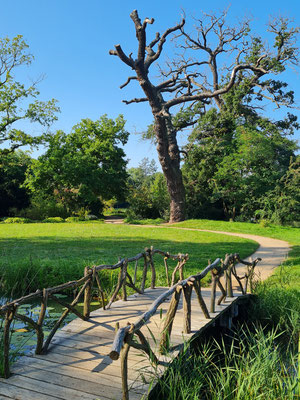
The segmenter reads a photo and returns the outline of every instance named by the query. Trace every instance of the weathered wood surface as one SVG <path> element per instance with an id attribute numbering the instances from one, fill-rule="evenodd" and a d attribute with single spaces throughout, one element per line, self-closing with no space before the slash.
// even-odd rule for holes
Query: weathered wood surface
<path id="1" fill-rule="evenodd" d="M 143 295 L 136 294 L 128 297 L 127 301 L 120 300 L 112 304 L 109 310 L 100 309 L 91 313 L 90 321 L 85 321 L 77 318 L 57 333 L 50 346 L 48 354 L 22 357 L 12 368 L 13 375 L 8 379 L 0 379 L 0 399 L 18 399 L 22 400 L 77 399 L 114 399 L 118 400 L 122 398 L 121 360 L 112 361 L 109 356 L 115 333 L 115 326 L 118 321 L 121 327 L 125 327 L 127 322 L 134 323 L 147 311 L 151 303 L 170 288 L 147 289 Z M 183 302 L 184 296 L 181 297 L 173 324 L 173 328 L 170 340 L 172 346 L 178 346 L 172 351 L 175 357 L 184 341 L 188 340 L 209 324 L 214 324 L 214 318 L 228 308 L 236 298 L 228 298 L 225 303 L 216 306 L 215 312 L 210 314 L 210 320 L 204 317 L 196 295 L 193 290 L 191 308 L 191 333 L 187 334 L 183 333 L 187 322 L 184 317 L 183 308 Z M 131 347 L 128 356 L 128 379 L 130 399 L 141 399 L 148 389 L 148 384 L 155 367 L 151 367 L 147 356 L 140 351 Z M 160 305 L 157 312 L 141 330 L 159 359 L 165 362 L 165 366 L 159 365 L 155 373 L 161 375 L 173 355 L 158 355 L 160 338 L 171 296 L 169 300 Z M 201 292 L 207 308 L 210 302 L 210 289 L 202 288 Z M 217 292 L 217 297 L 222 293 Z"/>

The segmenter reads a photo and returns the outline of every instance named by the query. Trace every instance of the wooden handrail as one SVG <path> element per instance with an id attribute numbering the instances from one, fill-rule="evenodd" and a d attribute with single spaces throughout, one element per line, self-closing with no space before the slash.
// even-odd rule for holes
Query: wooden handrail
<path id="1" fill-rule="evenodd" d="M 235 254 L 226 255 L 224 260 L 217 259 L 198 274 L 190 276 L 189 278 L 181 280 L 159 296 L 150 306 L 148 310 L 134 323 L 128 323 L 127 326 L 121 328 L 117 325 L 114 341 L 109 355 L 112 360 L 121 359 L 121 371 L 123 394 L 122 400 L 129 400 L 129 393 L 127 372 L 128 370 L 128 354 L 131 347 L 142 350 L 148 355 L 151 362 L 158 365 L 159 361 L 149 343 L 141 331 L 141 329 L 157 311 L 159 306 L 172 296 L 165 319 L 162 331 L 159 347 L 160 354 L 166 353 L 168 349 L 173 323 L 180 299 L 181 292 L 183 292 L 184 333 L 191 333 L 191 299 L 192 289 L 194 289 L 205 318 L 211 318 L 201 294 L 201 281 L 210 271 L 212 276 L 211 297 L 211 301 L 210 312 L 215 312 L 216 294 L 217 285 L 222 293 L 216 304 L 219 304 L 226 299 L 226 295 L 232 297 L 231 272 L 236 277 L 244 295 L 247 290 L 247 282 L 253 277 L 254 269 L 257 263 L 262 259 L 258 258 L 252 262 L 242 261 L 237 253 Z M 236 272 L 235 265 L 237 261 L 247 266 L 247 271 L 243 277 L 239 277 Z M 226 287 L 225 289 L 219 279 L 225 273 Z M 241 279 L 245 279 L 244 288 L 241 283 Z M 135 334 L 140 343 L 133 339 Z M 181 263 L 180 258 L 176 259 Z"/>
<path id="2" fill-rule="evenodd" d="M 153 256 L 156 254 L 163 256 L 165 265 L 167 259 L 176 260 L 184 265 L 188 258 L 188 254 L 182 254 L 174 255 L 164 251 L 150 247 L 139 253 L 133 257 L 120 259 L 117 263 L 112 265 L 108 264 L 97 265 L 92 267 L 85 267 L 83 277 L 77 280 L 67 282 L 59 285 L 34 292 L 7 303 L 0 307 L 0 315 L 4 316 L 5 321 L 4 326 L 4 376 L 9 378 L 10 372 L 9 367 L 10 327 L 14 318 L 21 320 L 35 329 L 37 336 L 36 354 L 41 354 L 46 352 L 52 339 L 56 332 L 70 312 L 84 320 L 88 320 L 90 315 L 90 305 L 92 296 L 93 284 L 96 283 L 98 289 L 102 300 L 103 309 L 105 309 L 105 300 L 100 278 L 99 273 L 105 270 L 113 270 L 120 269 L 118 283 L 110 300 L 107 306 L 109 308 L 117 296 L 120 291 L 122 291 L 123 300 L 127 300 L 127 294 L 126 287 L 129 287 L 139 294 L 143 294 L 148 270 L 151 269 L 151 288 L 155 288 L 156 277 L 156 273 Z M 55 324 L 46 340 L 44 341 L 43 323 L 45 318 L 48 300 L 49 298 L 64 306 L 65 310 Z M 41 299 L 41 307 L 38 322 L 17 312 L 19 306 L 36 298 Z M 78 292 L 74 300 L 69 304 L 59 299 L 55 294 L 67 290 L 73 289 L 81 287 Z M 136 284 L 136 278 L 137 264 L 140 259 L 144 259 L 144 263 L 141 286 L 139 289 Z M 127 269 L 129 263 L 136 262 L 135 273 L 135 280 L 133 281 Z M 84 307 L 82 313 L 75 308 L 80 298 L 84 293 Z M 168 268 L 166 268 L 167 281 L 168 283 Z M 182 274 L 182 267 L 179 272 Z"/>

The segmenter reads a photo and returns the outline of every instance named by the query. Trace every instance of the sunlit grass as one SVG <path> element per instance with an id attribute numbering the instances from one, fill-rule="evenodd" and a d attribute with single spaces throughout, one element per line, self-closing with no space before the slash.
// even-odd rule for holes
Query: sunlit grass
<path id="1" fill-rule="evenodd" d="M 258 243 L 240 238 L 217 234 L 187 231 L 178 229 L 138 227 L 125 225 L 102 224 L 95 222 L 89 223 L 47 224 L 21 224 L 0 225 L 0 265 L 2 288 L 2 294 L 13 291 L 13 295 L 18 295 L 44 287 L 53 286 L 69 280 L 80 278 L 83 274 L 84 266 L 106 263 L 116 263 L 119 257 L 128 257 L 133 256 L 151 246 L 167 251 L 173 254 L 182 253 L 187 253 L 191 256 L 186 267 L 186 275 L 198 272 L 206 266 L 209 260 L 213 260 L 218 257 L 224 257 L 225 253 L 238 252 L 243 258 L 256 250 Z M 162 257 L 156 256 L 158 270 L 159 284 L 164 285 Z M 109 280 L 115 278 L 109 276 Z"/>

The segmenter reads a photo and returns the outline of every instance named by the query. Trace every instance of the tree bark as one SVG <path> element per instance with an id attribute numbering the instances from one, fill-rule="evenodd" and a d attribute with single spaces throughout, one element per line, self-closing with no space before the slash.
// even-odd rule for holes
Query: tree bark
<path id="1" fill-rule="evenodd" d="M 157 143 L 157 148 L 158 156 L 167 184 L 168 191 L 170 196 L 170 223 L 182 221 L 185 219 L 185 189 L 183 183 L 182 175 L 180 167 L 180 156 L 176 136 L 176 132 L 172 126 L 170 114 L 162 116 L 163 117 L 155 115 L 155 131 Z"/>

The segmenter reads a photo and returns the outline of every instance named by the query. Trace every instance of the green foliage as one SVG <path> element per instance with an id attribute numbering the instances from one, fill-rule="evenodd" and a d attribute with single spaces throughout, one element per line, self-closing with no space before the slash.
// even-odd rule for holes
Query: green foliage
<path id="1" fill-rule="evenodd" d="M 63 218 L 59 217 L 48 217 L 50 218 L 46 218 L 46 219 L 42 221 L 45 223 L 61 223 L 66 221 Z"/>
<path id="2" fill-rule="evenodd" d="M 38 100 L 39 92 L 36 87 L 38 82 L 36 82 L 27 87 L 22 83 L 15 80 L 14 75 L 15 69 L 21 66 L 31 65 L 33 57 L 28 51 L 28 45 L 23 39 L 22 35 L 18 35 L 11 39 L 7 37 L 0 39 L 0 76 L 1 80 L 0 91 L 0 144 L 5 144 L 5 146 L 14 149 L 23 145 L 36 145 L 42 142 L 42 136 L 32 136 L 21 130 L 13 128 L 14 123 L 20 120 L 27 120 L 31 122 L 36 122 L 44 126 L 49 127 L 56 118 L 55 114 L 59 111 L 56 100 L 53 99 L 47 102 Z M 29 98 L 34 101 L 32 103 L 28 102 Z"/>
<path id="3" fill-rule="evenodd" d="M 73 217 L 69 217 L 65 219 L 65 221 L 70 223 L 84 221 L 85 219 L 84 217 L 72 216 Z"/>
<path id="4" fill-rule="evenodd" d="M 16 223 L 21 224 L 33 222 L 31 220 L 27 218 L 17 217 L 9 217 L 11 218 L 6 218 L 4 221 L 4 223 L 9 224 Z"/>
<path id="5" fill-rule="evenodd" d="M 286 172 L 276 184 L 275 188 L 267 193 L 260 201 L 261 208 L 255 213 L 262 217 L 266 218 L 272 222 L 282 224 L 286 223 L 293 224 L 300 221 L 300 157 L 298 156 L 295 160 L 291 158 L 290 166 Z"/>
<path id="6" fill-rule="evenodd" d="M 299 178 L 296 178 L 295 157 L 294 153 L 297 147 L 294 141 L 288 139 L 279 125 L 259 116 L 253 112 L 248 117 L 238 118 L 231 112 L 218 112 L 214 109 L 210 109 L 199 121 L 190 138 L 190 143 L 187 147 L 188 157 L 183 167 L 183 171 L 187 192 L 187 208 L 189 216 L 221 218 L 234 219 L 238 216 L 246 221 L 259 216 L 269 218 L 269 214 L 273 213 L 273 222 L 288 223 L 298 218 L 299 196 L 295 196 Z M 275 221 L 274 212 L 275 207 L 280 214 Z M 273 198 L 273 208 L 268 203 Z M 262 207 L 265 212 L 257 214 Z M 230 98 L 237 98 L 231 93 Z M 288 187 L 285 191 L 284 186 Z"/>
<path id="7" fill-rule="evenodd" d="M 250 309 L 249 316 L 254 315 L 256 320 L 257 319 L 265 324 L 271 325 L 275 328 L 279 329 L 279 331 L 284 332 L 288 339 L 288 340 L 297 344 L 300 328 L 300 290 L 290 288 L 287 286 L 282 288 L 275 280 L 275 283 L 272 278 L 258 284 L 255 290 L 256 298 Z"/>
<path id="8" fill-rule="evenodd" d="M 169 200 L 170 202 L 165 179 L 162 173 L 156 172 L 156 166 L 154 160 L 150 161 L 145 157 L 141 162 L 138 168 L 132 168 L 128 171 L 129 175 L 128 184 L 128 201 L 130 205 L 129 210 L 126 212 L 128 221 L 146 218 L 162 218 L 167 219 L 169 215 Z"/>
<path id="9" fill-rule="evenodd" d="M 59 217 L 64 218 L 68 217 L 70 214 L 63 203 L 57 203 L 54 198 L 48 198 L 43 197 L 43 195 L 39 193 L 35 193 L 31 199 L 31 203 L 30 206 L 20 211 L 18 215 L 26 217 L 32 220 L 37 220 L 41 221 L 47 218 L 59 216 Z"/>
<path id="10" fill-rule="evenodd" d="M 198 353 L 187 350 L 178 358 L 173 361 L 171 366 L 159 384 L 159 389 L 149 396 L 150 400 L 158 399 L 171 400 L 192 400 L 196 399 L 213 400 L 226 399 L 231 400 L 268 399 L 272 400 L 283 399 L 290 400 L 294 399 L 297 388 L 297 354 L 295 350 L 287 353 L 280 346 L 281 333 L 277 330 L 266 331 L 259 327 L 252 331 L 245 325 L 234 332 L 232 336 L 208 340 L 207 343 L 202 344 Z"/>
<path id="11" fill-rule="evenodd" d="M 0 207 L 0 217 L 17 215 L 21 209 L 29 205 L 29 192 L 22 186 L 25 180 L 26 171 L 31 162 L 31 159 L 27 153 L 21 151 L 17 151 L 13 153 L 8 153 L 0 149 L 0 200 L 1 198 Z"/>
<path id="12" fill-rule="evenodd" d="M 102 204 L 100 199 L 108 199 L 114 196 L 121 198 L 124 194 L 127 175 L 125 170 L 126 164 L 124 151 L 117 145 L 126 143 L 129 134 L 124 129 L 125 122 L 122 116 L 113 120 L 104 115 L 97 121 L 85 119 L 75 126 L 69 135 L 59 130 L 56 134 L 47 136 L 48 148 L 45 154 L 34 160 L 30 169 L 27 174 L 26 187 L 30 189 L 34 196 L 42 197 L 47 201 L 53 200 L 67 211 L 68 215 L 80 213 L 82 208 L 89 214 L 99 215 L 102 210 Z"/>

